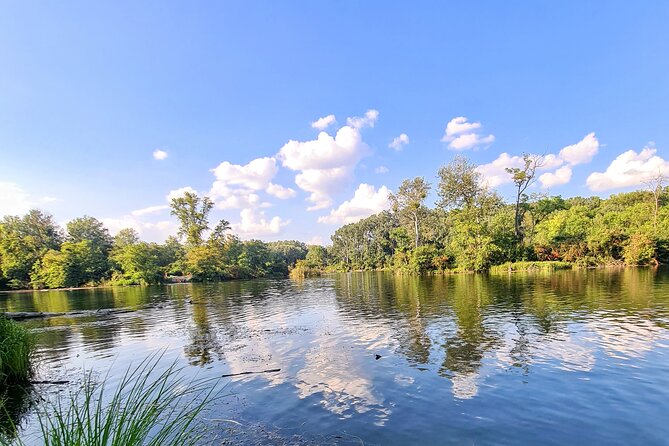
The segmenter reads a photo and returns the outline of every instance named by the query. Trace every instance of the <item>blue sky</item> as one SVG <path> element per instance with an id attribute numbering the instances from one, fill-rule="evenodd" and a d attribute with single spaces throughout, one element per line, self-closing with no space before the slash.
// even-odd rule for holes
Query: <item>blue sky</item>
<path id="1" fill-rule="evenodd" d="M 548 162 L 533 190 L 566 196 L 610 194 L 639 187 L 648 175 L 669 169 L 669 2 L 361 2 L 355 1 L 235 2 L 51 2 L 7 1 L 0 4 L 0 214 L 17 214 L 34 205 L 54 214 L 59 223 L 86 214 L 102 218 L 112 231 L 132 225 L 148 240 L 160 240 L 177 227 L 165 208 L 169 192 L 188 188 L 214 196 L 218 206 L 211 219 L 227 218 L 244 238 L 327 241 L 336 227 L 386 207 L 387 192 L 394 190 L 405 177 L 422 176 L 436 184 L 437 168 L 462 153 L 480 166 L 489 183 L 507 197 L 511 190 L 499 172 L 524 152 L 548 155 Z M 321 136 L 312 123 L 331 114 L 336 119 Z M 388 146 L 403 133 L 399 151 Z M 158 149 L 168 154 L 164 159 L 153 158 Z"/>

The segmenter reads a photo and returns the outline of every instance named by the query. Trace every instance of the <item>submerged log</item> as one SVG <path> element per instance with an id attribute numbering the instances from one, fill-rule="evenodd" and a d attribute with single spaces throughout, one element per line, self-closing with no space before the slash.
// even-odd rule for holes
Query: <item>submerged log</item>
<path id="1" fill-rule="evenodd" d="M 68 312 L 6 312 L 1 314 L 8 319 L 17 320 L 21 320 L 56 317 L 72 317 L 95 316 L 103 316 L 127 313 L 138 311 L 135 309 L 131 309 L 124 308 L 120 309 L 110 309 L 88 310 L 84 310 Z"/>
<path id="2" fill-rule="evenodd" d="M 256 371 L 248 371 L 230 374 L 225 374 L 220 377 L 229 377 L 236 376 L 253 374 L 270 373 L 275 373 L 280 371 L 282 369 L 268 369 L 270 370 Z"/>

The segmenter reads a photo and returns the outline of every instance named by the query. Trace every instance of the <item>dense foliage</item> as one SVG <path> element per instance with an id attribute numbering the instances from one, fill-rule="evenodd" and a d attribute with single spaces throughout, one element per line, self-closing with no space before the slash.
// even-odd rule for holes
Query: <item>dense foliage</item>
<path id="1" fill-rule="evenodd" d="M 328 253 L 330 268 L 341 270 L 390 269 L 418 272 L 437 270 L 483 271 L 508 262 L 562 261 L 577 266 L 626 265 L 643 265 L 669 262 L 669 209 L 665 206 L 669 193 L 660 177 L 651 180 L 649 190 L 617 194 L 605 200 L 597 197 L 564 199 L 560 197 L 525 193 L 543 160 L 526 155 L 524 168 L 507 169 L 518 191 L 512 204 L 505 203 L 498 194 L 486 187 L 475 166 L 461 156 L 439 170 L 438 192 L 440 199 L 433 210 L 424 205 L 425 193 L 431 187 L 421 178 L 405 181 L 393 200 L 393 210 L 380 213 L 338 229 L 332 237 L 333 244 Z M 519 269 L 524 264 L 517 264 L 507 269 Z"/>
<path id="2" fill-rule="evenodd" d="M 132 284 L 151 284 L 174 280 L 211 281 L 244 278 L 254 278 L 277 275 L 285 276 L 297 261 L 307 256 L 308 248 L 303 242 L 291 241 L 265 243 L 257 240 L 242 241 L 231 232 L 229 223 L 223 219 L 210 231 L 208 216 L 212 204 L 207 197 L 201 198 L 190 192 L 172 202 L 173 214 L 181 221 L 180 238 L 170 237 L 162 244 L 143 242 L 134 229 L 123 229 L 113 238 L 100 221 L 87 215 L 67 223 L 65 232 L 56 225 L 52 217 L 35 209 L 23 217 L 9 216 L 0 221 L 0 288 L 52 288 L 85 286 L 104 283 L 125 285 Z"/>

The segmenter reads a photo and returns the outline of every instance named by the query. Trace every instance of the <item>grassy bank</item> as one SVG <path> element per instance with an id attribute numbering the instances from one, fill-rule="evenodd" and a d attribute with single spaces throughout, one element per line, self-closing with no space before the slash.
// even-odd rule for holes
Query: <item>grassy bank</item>
<path id="1" fill-rule="evenodd" d="M 489 271 L 492 273 L 503 273 L 525 271 L 555 271 L 572 269 L 573 265 L 572 263 L 557 261 L 522 261 L 520 262 L 508 262 L 500 265 L 492 266 Z"/>
<path id="2" fill-rule="evenodd" d="M 35 345 L 33 335 L 24 327 L 20 324 L 0 316 L 0 388 L 10 384 L 19 384 L 28 382 L 31 375 L 31 359 Z"/>

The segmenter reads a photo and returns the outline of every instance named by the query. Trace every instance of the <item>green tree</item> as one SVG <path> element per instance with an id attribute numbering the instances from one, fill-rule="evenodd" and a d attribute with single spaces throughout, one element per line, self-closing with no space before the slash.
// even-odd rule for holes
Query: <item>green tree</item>
<path id="1" fill-rule="evenodd" d="M 439 178 L 438 193 L 440 200 L 437 205 L 443 209 L 461 209 L 467 207 L 474 207 L 485 190 L 482 184 L 482 178 L 480 172 L 477 171 L 476 165 L 472 163 L 465 157 L 461 156 L 457 156 L 447 165 L 440 168 L 438 174 Z"/>
<path id="2" fill-rule="evenodd" d="M 81 244 L 79 249 L 84 249 L 89 262 L 86 266 L 86 282 L 90 281 L 97 282 L 108 275 L 109 267 L 109 254 L 113 246 L 114 241 L 109 232 L 99 220 L 89 216 L 85 216 L 73 220 L 67 223 L 67 241 L 73 246 L 85 241 L 89 242 L 85 249 Z M 84 255 L 83 250 L 80 254 Z"/>
<path id="3" fill-rule="evenodd" d="M 180 223 L 179 235 L 185 238 L 187 247 L 191 248 L 201 246 L 203 242 L 203 233 L 209 228 L 208 223 L 208 216 L 213 207 L 213 203 L 210 198 L 206 196 L 200 199 L 197 194 L 190 192 L 186 192 L 182 197 L 173 198 L 171 202 L 171 214 L 177 217 Z"/>
<path id="4" fill-rule="evenodd" d="M 49 250 L 58 250 L 63 238 L 61 229 L 55 222 L 52 216 L 39 210 L 31 210 L 24 217 L 14 216 L 5 216 L 0 223 L 0 274 L 10 288 L 19 288 L 28 286 L 30 281 L 30 275 L 34 264 Z"/>
<path id="5" fill-rule="evenodd" d="M 397 194 L 391 194 L 390 198 L 393 210 L 399 217 L 401 223 L 405 224 L 411 227 L 414 234 L 414 247 L 418 247 L 420 243 L 420 224 L 426 213 L 426 209 L 424 202 L 432 186 L 421 177 L 417 177 L 411 180 L 404 180 L 398 189 Z"/>
<path id="6" fill-rule="evenodd" d="M 91 241 L 93 245 L 98 248 L 103 252 L 107 253 L 112 248 L 113 240 L 109 232 L 100 221 L 95 218 L 88 216 L 84 216 L 75 219 L 67 223 L 66 227 L 67 231 L 67 239 L 69 242 L 76 243 L 86 240 Z"/>
<path id="7" fill-rule="evenodd" d="M 321 269 L 326 267 L 328 263 L 328 255 L 327 251 L 323 246 L 317 245 L 311 245 L 308 249 L 305 259 L 306 266 L 313 268 L 317 268 Z"/>
<path id="8" fill-rule="evenodd" d="M 113 248 L 114 250 L 122 248 L 128 245 L 139 243 L 140 241 L 139 235 L 136 230 L 130 228 L 126 228 L 121 230 L 114 236 L 113 241 Z"/>
<path id="9" fill-rule="evenodd" d="M 117 264 L 121 272 L 122 279 L 115 277 L 116 283 L 129 284 L 136 284 L 147 285 L 161 282 L 165 271 L 165 264 L 171 263 L 169 259 L 161 259 L 161 246 L 153 243 L 138 242 L 117 245 L 113 251 L 112 257 L 113 261 Z"/>
<path id="10" fill-rule="evenodd" d="M 30 275 L 32 288 L 40 288 L 75 287 L 98 282 L 101 278 L 100 271 L 107 272 L 104 268 L 108 262 L 100 257 L 98 248 L 89 240 L 83 240 L 76 243 L 67 241 L 63 243 L 60 251 L 51 250 L 46 252 L 44 256 L 34 264 Z"/>

